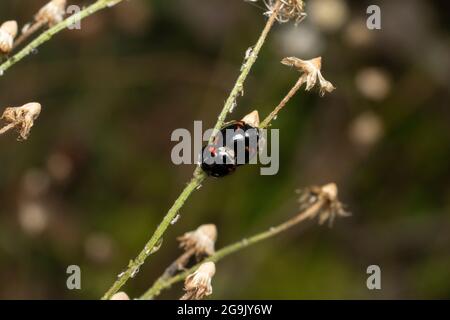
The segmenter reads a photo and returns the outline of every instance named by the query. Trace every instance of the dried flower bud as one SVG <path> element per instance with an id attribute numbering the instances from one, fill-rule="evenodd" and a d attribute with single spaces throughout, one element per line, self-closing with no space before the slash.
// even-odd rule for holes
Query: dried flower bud
<path id="1" fill-rule="evenodd" d="M 41 106 L 39 103 L 33 102 L 24 105 L 20 107 L 14 107 L 6 108 L 1 118 L 2 119 L 15 127 L 19 130 L 20 136 L 21 139 L 26 140 L 28 137 L 35 121 L 39 115 L 41 111 Z"/>
<path id="2" fill-rule="evenodd" d="M 299 200 L 300 206 L 300 210 L 303 211 L 312 205 L 320 201 L 324 203 L 321 207 L 311 218 L 313 218 L 317 216 L 319 220 L 319 224 L 324 224 L 328 219 L 330 226 L 332 225 L 336 216 L 339 217 L 346 217 L 350 215 L 350 213 L 346 212 L 342 204 L 338 198 L 338 189 L 335 183 L 330 183 L 320 187 L 316 186 L 301 190 Z"/>
<path id="3" fill-rule="evenodd" d="M 7 21 L 3 23 L 0 27 L 0 54 L 8 54 L 12 50 L 14 42 L 14 38 L 16 37 L 18 30 L 18 26 L 16 21 L 10 20 L 12 21 Z"/>
<path id="4" fill-rule="evenodd" d="M 334 183 L 330 183 L 323 186 L 322 186 L 321 190 L 324 195 L 325 196 L 331 201 L 336 201 L 337 199 L 338 192 L 337 185 Z"/>
<path id="5" fill-rule="evenodd" d="M 333 224 L 335 217 L 345 217 L 350 216 L 350 213 L 345 210 L 341 202 L 337 199 L 338 191 L 336 184 L 331 183 L 326 185 L 322 186 L 321 191 L 321 197 L 325 198 L 326 204 L 319 213 L 319 224 L 322 224 L 328 220 L 330 226 Z"/>
<path id="6" fill-rule="evenodd" d="M 130 300 L 129 296 L 124 292 L 119 292 L 115 294 L 111 297 L 110 301 L 111 300 Z"/>
<path id="7" fill-rule="evenodd" d="M 44 23 L 51 27 L 59 23 L 63 20 L 65 14 L 66 0 L 52 0 L 39 10 L 39 12 L 35 16 L 35 21 Z"/>
<path id="8" fill-rule="evenodd" d="M 321 71 L 321 57 L 317 57 L 313 59 L 309 60 L 304 60 L 294 57 L 287 57 L 280 62 L 285 65 L 294 67 L 303 74 L 299 80 L 306 84 L 306 90 L 308 91 L 312 89 L 316 84 L 318 79 L 320 88 L 319 91 L 321 96 L 328 92 L 328 93 L 332 92 L 335 88 L 332 83 L 328 81 L 322 76 Z"/>
<path id="9" fill-rule="evenodd" d="M 206 262 L 201 265 L 195 272 L 187 277 L 185 281 L 185 285 L 184 289 L 186 292 L 179 300 L 200 300 L 207 296 L 211 295 L 212 291 L 211 280 L 214 275 L 216 270 L 214 262 Z"/>
<path id="10" fill-rule="evenodd" d="M 299 23 L 306 17 L 304 1 L 302 0 L 281 0 L 281 4 L 276 17 L 277 21 L 281 23 L 285 23 L 293 19 L 297 25 Z M 275 10 L 276 6 L 278 0 L 263 0 L 265 5 L 268 10 L 263 14 L 267 16 L 271 16 Z M 245 0 L 248 2 L 256 2 L 259 0 Z"/>
<path id="11" fill-rule="evenodd" d="M 242 118 L 242 121 L 250 125 L 255 128 L 258 128 L 260 124 L 260 120 L 258 111 L 256 110 L 253 111 Z"/>
<path id="12" fill-rule="evenodd" d="M 204 255 L 210 255 L 214 254 L 215 250 L 215 242 L 217 238 L 217 227 L 213 224 L 206 224 L 198 227 L 195 231 L 187 232 L 182 236 L 177 239 L 180 241 L 180 247 L 184 249 L 185 251 L 194 250 L 197 257 Z"/>

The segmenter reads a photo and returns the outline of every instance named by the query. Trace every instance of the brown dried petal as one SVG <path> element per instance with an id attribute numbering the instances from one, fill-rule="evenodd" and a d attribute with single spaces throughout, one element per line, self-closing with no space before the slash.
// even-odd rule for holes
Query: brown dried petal
<path id="1" fill-rule="evenodd" d="M 300 80 L 304 83 L 306 83 L 306 87 L 305 90 L 310 91 L 319 81 L 319 93 L 322 97 L 326 93 L 332 92 L 335 88 L 332 83 L 328 81 L 322 76 L 321 71 L 321 57 L 317 57 L 310 60 L 304 60 L 294 57 L 289 57 L 282 59 L 281 63 L 288 66 L 295 67 L 298 71 L 302 73 Z"/>
<path id="2" fill-rule="evenodd" d="M 212 294 L 212 290 L 211 281 L 214 275 L 216 270 L 214 262 L 206 262 L 201 265 L 195 272 L 187 277 L 185 281 L 185 286 L 184 290 L 187 292 L 181 297 L 181 300 L 199 300 L 204 298 L 204 297 Z"/>

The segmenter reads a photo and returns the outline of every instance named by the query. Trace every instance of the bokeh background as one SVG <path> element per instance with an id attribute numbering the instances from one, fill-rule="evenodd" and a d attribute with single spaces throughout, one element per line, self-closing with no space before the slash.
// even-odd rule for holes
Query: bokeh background
<path id="1" fill-rule="evenodd" d="M 338 89 L 321 99 L 317 94 L 303 92 L 294 98 L 273 125 L 280 130 L 280 172 L 274 176 L 260 176 L 258 166 L 241 167 L 234 176 L 206 182 L 183 207 L 179 221 L 165 234 L 163 246 L 124 289 L 133 297 L 140 295 L 180 252 L 175 237 L 204 223 L 215 223 L 219 229 L 218 248 L 292 217 L 297 211 L 295 189 L 334 181 L 339 185 L 340 197 L 354 216 L 338 220 L 333 228 L 307 223 L 269 241 L 261 243 L 220 262 L 213 282 L 214 298 L 288 299 L 331 298 L 450 298 L 450 122 L 449 95 L 450 69 L 449 4 L 444 1 L 406 0 L 382 1 L 308 0 L 307 5 L 308 18 L 297 27 L 292 24 L 277 25 L 259 57 L 232 118 L 239 118 L 256 107 L 264 117 L 296 81 L 298 73 L 278 63 L 285 55 L 303 58 L 323 56 L 323 73 Z M 212 126 L 238 73 L 246 49 L 255 42 L 265 22 L 262 9 L 241 0 L 132 0 L 83 20 L 81 30 L 64 31 L 0 77 L 0 109 L 38 100 L 44 107 L 28 141 L 18 143 L 14 134 L 0 136 L 0 299 L 97 299 L 107 290 L 120 272 L 140 250 L 191 175 L 194 165 L 175 166 L 171 161 L 171 132 L 177 128 L 193 128 L 193 120 L 203 120 L 204 128 Z M 0 1 L 0 20 L 17 19 L 23 26 L 46 1 Z M 369 291 L 366 287 L 366 267 L 375 263 L 382 268 L 382 291 Z M 82 290 L 69 291 L 66 287 L 66 267 L 74 263 L 82 267 Z M 369 31 L 365 25 L 367 5 L 378 4 L 382 11 L 382 30 Z M 177 299 L 182 293 L 180 284 L 160 297 Z M 84 6 L 92 1 L 73 1 Z"/>

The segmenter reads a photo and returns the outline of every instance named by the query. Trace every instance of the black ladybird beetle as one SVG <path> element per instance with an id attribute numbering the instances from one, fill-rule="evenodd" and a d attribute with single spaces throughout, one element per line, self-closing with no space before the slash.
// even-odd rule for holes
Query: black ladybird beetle
<path id="1" fill-rule="evenodd" d="M 257 111 L 252 112 L 241 120 L 228 122 L 222 127 L 213 144 L 207 145 L 203 148 L 201 158 L 201 167 L 204 172 L 213 177 L 223 177 L 234 172 L 238 166 L 248 163 L 258 152 L 259 136 L 259 115 Z"/>

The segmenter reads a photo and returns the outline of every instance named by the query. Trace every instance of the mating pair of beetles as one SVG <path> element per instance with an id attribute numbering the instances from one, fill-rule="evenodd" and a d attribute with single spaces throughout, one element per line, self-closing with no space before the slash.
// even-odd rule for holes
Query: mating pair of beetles
<path id="1" fill-rule="evenodd" d="M 236 120 L 226 123 L 220 130 L 219 134 L 216 135 L 213 142 L 203 147 L 201 158 L 201 167 L 204 172 L 210 176 L 217 177 L 223 177 L 232 174 L 238 166 L 249 163 L 250 161 L 258 152 L 262 143 L 259 127 L 260 123 L 258 111 L 255 110 L 240 120 Z M 244 158 L 237 157 L 242 149 L 244 152 Z"/>

